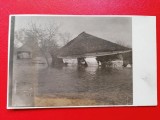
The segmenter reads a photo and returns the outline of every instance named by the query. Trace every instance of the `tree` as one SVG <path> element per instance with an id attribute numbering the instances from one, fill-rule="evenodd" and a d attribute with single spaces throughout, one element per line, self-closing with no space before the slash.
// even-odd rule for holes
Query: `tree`
<path id="1" fill-rule="evenodd" d="M 24 44 L 25 42 L 25 29 L 19 29 L 21 30 L 16 30 L 14 33 L 14 46 L 17 48 Z"/>
<path id="2" fill-rule="evenodd" d="M 116 43 L 122 46 L 126 47 L 131 48 L 131 46 L 127 44 L 126 43 L 126 42 L 121 40 L 117 40 Z"/>
<path id="3" fill-rule="evenodd" d="M 57 53 L 59 48 L 56 40 L 58 33 L 59 26 L 55 24 L 51 24 L 48 26 L 42 27 L 41 25 L 37 26 L 36 24 L 32 23 L 31 23 L 28 29 L 26 29 L 25 33 L 28 38 L 33 40 L 36 45 L 37 43 L 37 45 L 39 48 L 41 52 L 45 58 L 48 65 L 49 67 L 49 62 L 47 54 L 49 53 L 52 58 L 52 65 L 54 65 L 60 63 L 56 61 L 60 60 L 57 57 Z"/>
<path id="4" fill-rule="evenodd" d="M 71 34 L 68 32 L 64 32 L 66 33 L 61 33 L 59 34 L 60 38 L 62 41 L 63 46 L 67 44 L 70 40 L 71 38 Z"/>

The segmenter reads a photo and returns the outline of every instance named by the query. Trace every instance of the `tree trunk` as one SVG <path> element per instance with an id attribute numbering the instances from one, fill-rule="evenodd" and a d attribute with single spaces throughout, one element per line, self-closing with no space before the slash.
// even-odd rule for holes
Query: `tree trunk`
<path id="1" fill-rule="evenodd" d="M 40 48 L 41 51 L 47 63 L 48 68 L 50 64 L 49 63 L 48 57 L 47 56 L 45 52 L 43 52 L 45 51 Z"/>
<path id="2" fill-rule="evenodd" d="M 53 67 L 57 66 L 61 66 L 64 65 L 63 60 L 62 58 L 57 58 L 57 56 L 55 55 L 51 55 L 52 59 L 52 65 Z"/>
<path id="3" fill-rule="evenodd" d="M 49 61 L 47 56 L 44 52 L 44 56 L 46 60 L 47 64 L 48 68 L 49 66 Z"/>

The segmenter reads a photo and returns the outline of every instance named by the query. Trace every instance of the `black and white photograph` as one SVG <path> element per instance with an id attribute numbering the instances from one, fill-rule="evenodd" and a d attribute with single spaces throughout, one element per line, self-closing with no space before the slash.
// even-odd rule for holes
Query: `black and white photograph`
<path id="1" fill-rule="evenodd" d="M 137 43 L 133 41 L 133 31 L 139 30 L 133 26 L 133 20 L 132 16 L 78 16 L 70 15 L 72 16 L 62 15 L 12 15 L 10 18 L 9 40 L 8 81 L 8 107 L 15 108 L 42 108 L 49 107 L 53 108 L 64 107 L 86 107 L 121 106 L 130 106 L 134 105 L 134 99 L 137 100 L 133 93 L 137 94 L 136 87 L 136 77 L 132 76 L 136 74 L 137 66 L 142 67 L 144 65 L 138 65 L 135 59 L 141 57 L 135 57 L 142 54 L 137 52 L 133 53 L 133 42 L 135 51 L 139 49 L 135 49 Z M 147 71 L 146 74 L 140 74 L 141 79 L 143 80 L 153 88 L 153 93 L 156 94 L 155 89 L 156 83 L 151 81 L 152 77 Z M 146 88 L 142 85 L 141 87 L 142 91 Z M 155 98 L 154 94 L 150 98 L 156 99 Z M 143 49 L 143 45 L 139 42 L 140 45 Z M 149 70 L 156 69 L 154 67 Z M 151 104 L 155 104 L 155 102 L 151 102 Z M 139 83 L 141 85 L 140 80 Z M 141 99 L 139 95 L 139 99 Z"/>

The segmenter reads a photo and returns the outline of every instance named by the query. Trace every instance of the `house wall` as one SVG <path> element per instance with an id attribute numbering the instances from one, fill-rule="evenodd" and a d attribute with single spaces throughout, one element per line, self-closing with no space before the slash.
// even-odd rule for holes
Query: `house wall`
<path id="1" fill-rule="evenodd" d="M 17 59 L 27 59 L 32 58 L 32 56 L 30 52 L 18 52 L 17 55 Z"/>

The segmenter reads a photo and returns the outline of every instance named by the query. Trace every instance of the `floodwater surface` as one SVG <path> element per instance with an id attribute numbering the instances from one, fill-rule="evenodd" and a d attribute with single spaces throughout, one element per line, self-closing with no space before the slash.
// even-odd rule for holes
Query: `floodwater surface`
<path id="1" fill-rule="evenodd" d="M 13 106 L 75 106 L 110 105 L 132 105 L 133 98 L 132 89 L 132 68 L 114 67 L 116 68 L 110 67 L 102 68 L 95 65 L 89 65 L 88 67 L 80 68 L 75 65 L 64 66 L 56 68 L 48 67 L 44 64 L 34 64 L 27 61 L 17 61 L 14 65 L 13 70 L 14 68 L 13 79 Z"/>

